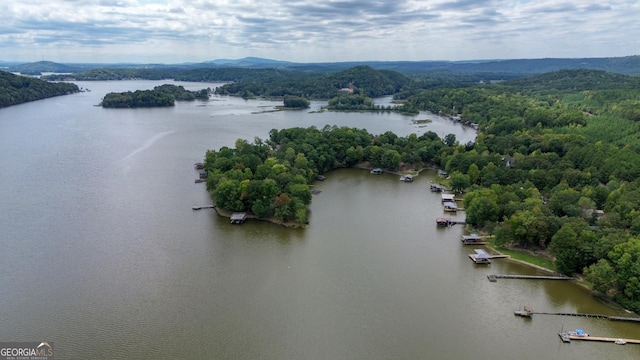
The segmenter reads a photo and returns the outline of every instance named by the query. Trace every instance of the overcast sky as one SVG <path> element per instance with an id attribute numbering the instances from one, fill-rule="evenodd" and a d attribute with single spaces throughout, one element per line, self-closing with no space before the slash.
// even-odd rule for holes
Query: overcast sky
<path id="1" fill-rule="evenodd" d="M 381 60 L 445 60 L 604 57 L 614 57 L 640 54 L 640 0 L 595 1 L 591 0 L 256 0 L 187 0 L 179 1 L 137 0 L 2 0 L 0 6 L 0 61 L 105 62 L 181 63 L 223 59 L 236 59 L 251 56 L 298 62 L 323 62 Z"/>

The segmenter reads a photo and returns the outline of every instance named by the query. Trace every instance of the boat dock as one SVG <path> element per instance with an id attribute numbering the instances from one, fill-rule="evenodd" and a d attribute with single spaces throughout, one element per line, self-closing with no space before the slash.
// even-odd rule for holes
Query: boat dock
<path id="1" fill-rule="evenodd" d="M 466 245 L 485 245 L 489 243 L 481 236 L 477 234 L 473 233 L 472 234 L 466 235 L 462 235 L 461 238 L 462 243 Z"/>
<path id="2" fill-rule="evenodd" d="M 196 206 L 192 207 L 193 210 L 197 210 L 206 209 L 215 208 L 215 205 L 205 205 L 201 206 Z"/>
<path id="3" fill-rule="evenodd" d="M 451 218 L 445 217 L 438 217 L 440 218 L 436 218 L 436 220 L 437 226 L 450 227 L 457 224 L 465 224 L 465 220 L 456 220 Z"/>
<path id="4" fill-rule="evenodd" d="M 491 255 L 486 252 L 485 250 L 481 249 L 474 249 L 475 253 L 471 254 L 468 255 L 471 260 L 475 262 L 473 263 L 480 264 L 490 264 L 491 262 Z"/>
<path id="5" fill-rule="evenodd" d="M 469 254 L 468 253 L 469 258 L 477 264 L 490 264 L 490 263 L 492 259 L 503 258 L 507 258 L 511 257 L 509 255 L 499 254 L 490 254 L 485 251 L 486 250 L 480 249 L 474 249 L 475 253 Z"/>
<path id="6" fill-rule="evenodd" d="M 231 214 L 230 219 L 230 223 L 233 224 L 241 224 L 246 220 L 247 216 L 248 215 L 244 212 L 235 212 Z"/>
<path id="7" fill-rule="evenodd" d="M 499 279 L 518 279 L 541 280 L 575 280 L 571 277 L 561 276 L 549 276 L 527 275 L 521 275 L 499 274 L 490 274 L 486 276 L 491 282 L 495 282 Z"/>

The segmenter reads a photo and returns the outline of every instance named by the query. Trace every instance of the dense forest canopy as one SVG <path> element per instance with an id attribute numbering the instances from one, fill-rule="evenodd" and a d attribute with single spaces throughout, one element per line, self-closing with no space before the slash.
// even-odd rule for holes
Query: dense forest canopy
<path id="1" fill-rule="evenodd" d="M 324 74 L 310 73 L 295 73 L 289 76 L 266 78 L 258 78 L 251 81 L 242 81 L 224 85 L 216 89 L 217 94 L 247 97 L 259 96 L 268 97 L 281 97 L 289 95 L 314 99 L 329 99 L 335 97 L 340 89 L 351 89 L 362 95 L 369 97 L 376 97 L 395 94 L 414 81 L 399 73 L 386 70 L 375 70 L 366 66 L 357 66 L 337 73 Z"/>
<path id="2" fill-rule="evenodd" d="M 77 85 L 69 83 L 54 83 L 30 77 L 16 75 L 6 72 L 0 71 L 0 108 L 4 107 L 61 95 L 71 94 L 80 91 Z"/>

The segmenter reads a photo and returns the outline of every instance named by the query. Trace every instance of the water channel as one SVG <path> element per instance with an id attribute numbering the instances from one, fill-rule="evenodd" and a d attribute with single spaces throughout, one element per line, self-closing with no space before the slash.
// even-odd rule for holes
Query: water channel
<path id="1" fill-rule="evenodd" d="M 287 229 L 257 220 L 234 226 L 210 210 L 192 211 L 191 206 L 211 203 L 203 184 L 195 184 L 194 162 L 201 161 L 206 150 L 234 145 L 236 139 L 268 138 L 269 129 L 333 125 L 364 128 L 375 135 L 390 130 L 401 136 L 433 130 L 442 137 L 453 132 L 461 143 L 473 140 L 476 131 L 433 115 L 404 116 L 393 114 L 317 112 L 324 102 L 313 102 L 311 111 L 271 111 L 277 103 L 215 96 L 208 102 L 179 103 L 171 109 L 106 109 L 96 106 L 107 92 L 146 89 L 166 82 L 147 81 L 77 83 L 92 91 L 0 109 L 0 341 L 53 341 L 58 359 L 577 359 L 639 359 L 640 346 L 603 343 L 561 343 L 556 333 L 561 329 L 581 328 L 593 335 L 640 339 L 640 324 L 593 319 L 539 315 L 530 320 L 514 317 L 513 311 L 528 303 L 539 311 L 627 315 L 596 300 L 585 290 L 569 282 L 513 280 L 487 281 L 487 273 L 538 274 L 535 269 L 506 260 L 496 260 L 489 266 L 474 265 L 466 255 L 474 250 L 459 243 L 463 227 L 436 228 L 435 218 L 444 215 L 438 194 L 427 191 L 437 174 L 424 170 L 413 183 L 403 183 L 394 175 L 373 176 L 364 170 L 347 169 L 327 173 L 327 181 L 316 183 L 308 229 Z M 217 84 L 177 83 L 194 90 Z M 414 122 L 431 118 L 431 123 Z"/>

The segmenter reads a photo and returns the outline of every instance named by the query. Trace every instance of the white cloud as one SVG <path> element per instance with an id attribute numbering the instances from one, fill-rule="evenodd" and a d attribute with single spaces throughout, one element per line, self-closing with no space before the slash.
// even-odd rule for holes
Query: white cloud
<path id="1" fill-rule="evenodd" d="M 327 0 L 323 1 L 297 0 L 223 0 L 165 1 L 143 0 L 19 0 L 0 5 L 0 59 L 30 61 L 44 57 L 48 60 L 70 62 L 110 62 L 114 61 L 170 63 L 253 56 L 304 62 L 363 60 L 452 60 L 492 58 L 593 57 L 620 56 L 637 54 L 640 42 L 637 38 L 639 32 L 640 6 L 636 1 L 617 0 L 599 3 L 581 0 L 547 1 L 511 0 L 507 1 L 489 0 Z"/>

